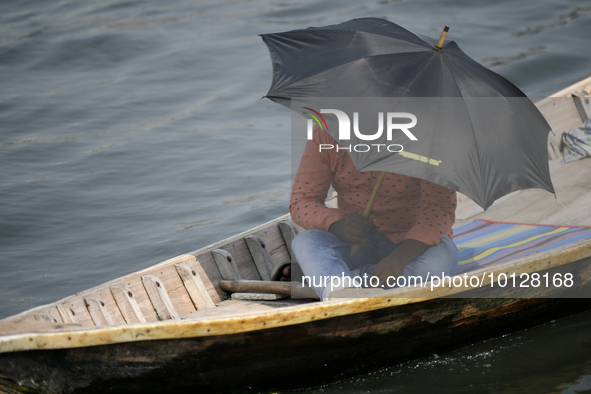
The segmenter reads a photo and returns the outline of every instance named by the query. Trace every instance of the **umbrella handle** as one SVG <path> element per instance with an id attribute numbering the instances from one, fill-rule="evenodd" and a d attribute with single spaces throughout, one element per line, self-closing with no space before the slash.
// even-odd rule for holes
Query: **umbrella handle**
<path id="1" fill-rule="evenodd" d="M 373 205 L 377 196 L 379 190 L 387 173 L 388 172 L 381 172 L 376 183 L 366 207 L 363 215 L 367 218 L 371 215 Z M 363 244 L 354 244 L 351 249 L 351 257 L 354 257 L 359 251 L 362 245 Z"/>

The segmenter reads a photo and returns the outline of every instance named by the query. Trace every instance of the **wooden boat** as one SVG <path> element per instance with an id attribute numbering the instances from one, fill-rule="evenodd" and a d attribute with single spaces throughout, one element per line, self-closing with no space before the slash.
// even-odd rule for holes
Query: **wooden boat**
<path id="1" fill-rule="evenodd" d="M 509 273 L 550 275 L 571 273 L 578 289 L 545 285 L 525 295 L 516 287 L 503 297 L 466 285 L 367 291 L 362 297 L 336 298 L 323 302 L 303 297 L 282 300 L 281 295 L 299 287 L 294 283 L 269 282 L 270 272 L 277 264 L 291 259 L 290 246 L 293 228 L 287 215 L 249 231 L 69 297 L 0 321 L 0 392 L 58 393 L 195 391 L 202 388 L 208 392 L 245 392 L 315 386 L 430 354 L 446 352 L 471 343 L 541 323 L 591 308 L 591 297 L 584 298 L 591 286 L 591 237 L 564 246 L 507 260 L 494 266 L 477 267 L 471 274 L 482 275 L 486 287 Z M 502 198 L 485 213 L 469 199 L 460 196 L 455 229 L 478 219 L 557 225 L 591 226 L 591 160 L 585 159 L 561 166 L 558 149 L 561 133 L 591 117 L 591 107 L 582 90 L 591 91 L 590 77 L 537 104 L 557 134 L 549 140 L 550 169 L 561 205 L 556 203 L 552 194 L 539 190 L 524 190 Z M 251 293 L 253 287 L 262 294 Z"/>

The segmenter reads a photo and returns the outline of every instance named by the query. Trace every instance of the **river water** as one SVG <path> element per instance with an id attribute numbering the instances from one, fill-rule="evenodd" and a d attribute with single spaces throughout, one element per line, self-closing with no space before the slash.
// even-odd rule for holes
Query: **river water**
<path id="1" fill-rule="evenodd" d="M 69 0 L 0 2 L 0 318 L 47 303 L 211 243 L 287 213 L 290 184 L 290 113 L 283 107 L 262 99 L 271 83 L 271 67 L 268 53 L 258 34 L 338 23 L 357 17 L 382 17 L 424 35 L 437 36 L 445 24 L 452 26 L 447 40 L 455 40 L 468 55 L 512 81 L 531 97 L 546 96 L 591 74 L 591 5 L 588 0 L 473 1 L 461 0 L 379 0 L 363 2 L 348 0 L 241 1 L 235 0 L 95 0 L 88 2 Z M 591 314 L 586 313 L 453 352 L 410 363 L 312 391 L 357 393 L 424 392 L 574 393 L 591 391 Z"/>

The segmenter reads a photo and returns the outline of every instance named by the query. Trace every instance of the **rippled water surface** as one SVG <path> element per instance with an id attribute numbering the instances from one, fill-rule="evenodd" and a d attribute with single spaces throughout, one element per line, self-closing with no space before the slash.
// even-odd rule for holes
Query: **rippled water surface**
<path id="1" fill-rule="evenodd" d="M 0 303 L 0 318 L 52 301 L 203 246 L 287 213 L 290 184 L 290 113 L 284 108 L 261 98 L 270 86 L 271 68 L 268 53 L 258 34 L 337 23 L 357 17 L 383 17 L 421 34 L 437 36 L 445 24 L 452 26 L 448 39 L 454 40 L 472 57 L 512 81 L 530 96 L 546 96 L 591 74 L 591 5 L 588 0 L 474 1 L 381 0 L 377 1 L 204 1 L 46 0 L 0 2 Z M 571 393 L 591 391 L 590 314 L 583 314 L 541 327 L 314 391 L 383 393 L 396 392 L 558 392 Z"/>

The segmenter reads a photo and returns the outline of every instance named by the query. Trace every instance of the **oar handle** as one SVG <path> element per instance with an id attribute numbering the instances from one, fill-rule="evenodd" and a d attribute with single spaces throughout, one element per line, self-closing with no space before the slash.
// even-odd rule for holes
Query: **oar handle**
<path id="1" fill-rule="evenodd" d="M 387 173 L 388 172 L 381 172 L 379 176 L 376 184 L 373 190 L 364 212 L 364 217 L 369 217 L 372 211 L 372 208 L 380 188 Z M 354 244 L 351 249 L 351 257 L 354 257 L 359 251 L 362 245 L 363 244 Z"/>
<path id="2" fill-rule="evenodd" d="M 219 285 L 222 290 L 233 292 L 260 292 L 280 294 L 290 295 L 292 291 L 292 282 L 282 281 L 273 281 L 251 280 L 220 280 Z"/>
<path id="3" fill-rule="evenodd" d="M 267 293 L 285 295 L 308 298 L 318 298 L 318 296 L 310 286 L 306 286 L 303 282 L 295 281 L 291 282 L 285 281 L 240 280 L 225 280 L 223 279 L 219 281 L 219 286 L 222 290 L 234 293 L 234 292 L 245 293 Z"/>

